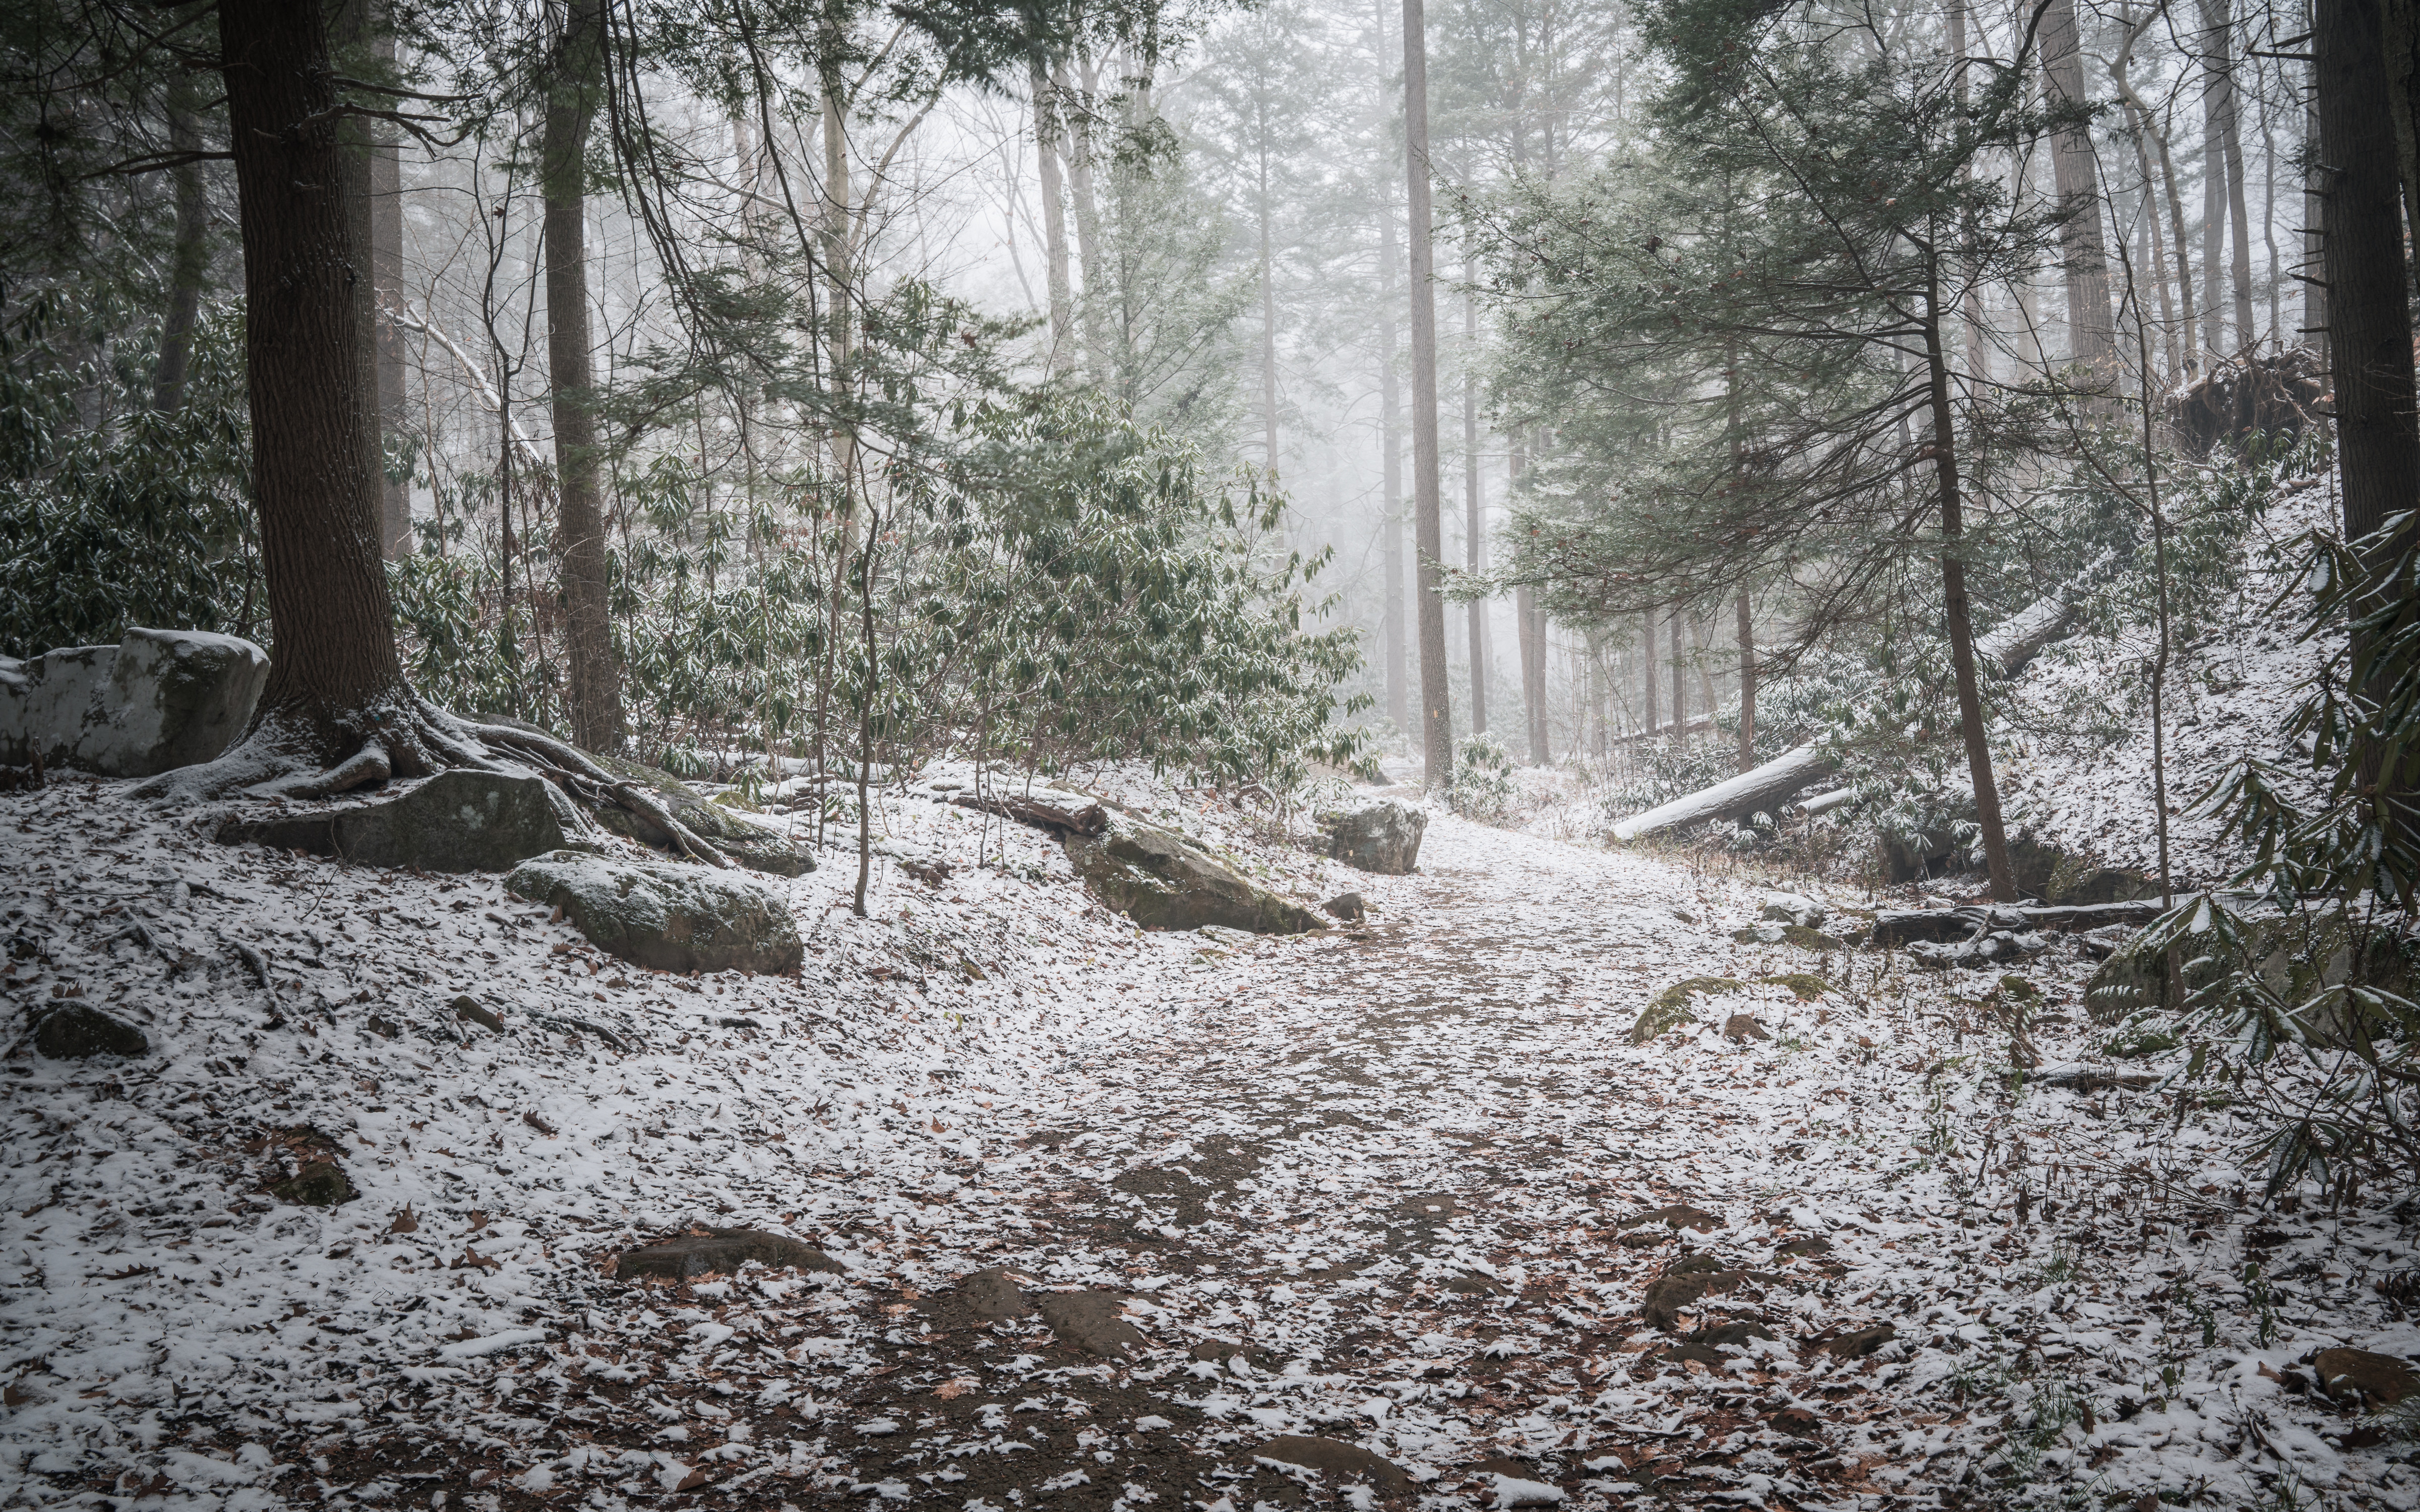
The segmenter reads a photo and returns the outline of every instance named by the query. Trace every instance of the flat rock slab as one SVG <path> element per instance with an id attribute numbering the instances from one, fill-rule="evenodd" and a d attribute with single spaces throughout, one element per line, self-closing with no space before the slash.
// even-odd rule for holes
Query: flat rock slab
<path id="1" fill-rule="evenodd" d="M 1326 1438 L 1289 1435 L 1273 1439 L 1249 1451 L 1252 1459 L 1314 1471 L 1340 1479 L 1367 1481 L 1389 1496 L 1409 1494 L 1415 1487 L 1411 1477 L 1403 1468 L 1362 1446 Z"/>
<path id="2" fill-rule="evenodd" d="M 566 850 L 534 858 L 516 868 L 506 879 L 506 891 L 531 901 L 561 907 L 585 937 L 611 954 L 642 966 L 677 972 L 742 970 L 784 976 L 798 970 L 804 948 L 787 903 L 763 886 L 730 872 L 680 863 L 628 863 Z"/>
<path id="3" fill-rule="evenodd" d="M 506 872 L 527 859 L 561 849 L 566 839 L 550 783 L 535 774 L 455 769 L 442 772 L 399 794 L 369 803 L 342 804 L 289 813 L 232 816 L 221 825 L 216 839 L 225 843 L 251 842 L 345 859 L 361 865 L 445 872 Z"/>
<path id="4" fill-rule="evenodd" d="M 142 1029 L 88 1005 L 73 1002 L 44 1014 L 34 1032 L 35 1048 L 43 1057 L 54 1059 L 80 1059 L 105 1055 L 137 1057 L 150 1053 L 149 1041 Z"/>
<path id="5" fill-rule="evenodd" d="M 1115 1292 L 1101 1290 L 1041 1292 L 1031 1299 L 1058 1339 L 1100 1357 L 1118 1360 L 1149 1349 L 1149 1340 L 1119 1314 L 1123 1299 Z"/>
<path id="6" fill-rule="evenodd" d="M 615 1264 L 615 1277 L 624 1280 L 652 1276 L 685 1281 L 701 1275 L 732 1273 L 752 1260 L 771 1268 L 840 1274 L 844 1268 L 824 1253 L 790 1237 L 758 1229 L 717 1229 L 621 1253 Z"/>

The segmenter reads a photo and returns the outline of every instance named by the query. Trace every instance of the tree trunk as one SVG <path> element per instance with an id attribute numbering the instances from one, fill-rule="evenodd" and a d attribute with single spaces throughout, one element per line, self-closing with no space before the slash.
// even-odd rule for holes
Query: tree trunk
<path id="1" fill-rule="evenodd" d="M 2226 175 L 2222 116 L 2228 85 L 2223 55 L 2223 0 L 2200 0 L 2204 175 L 2202 187 L 2203 343 L 2215 363 L 2229 350 L 2223 319 L 2221 274 L 2226 254 Z"/>
<path id="2" fill-rule="evenodd" d="M 406 388 L 407 353 L 404 333 L 395 316 L 403 306 L 403 231 L 399 147 L 395 130 L 382 124 L 372 124 L 369 155 L 369 204 L 376 377 L 381 468 L 381 549 L 388 560 L 399 560 L 412 552 L 411 486 L 408 471 L 399 476 L 389 475 L 386 467 L 398 451 L 409 425 Z M 377 4 L 370 38 L 374 57 L 384 73 L 393 72 L 397 52 L 390 5 Z"/>
<path id="3" fill-rule="evenodd" d="M 250 733 L 284 750 L 333 764 L 357 753 L 413 702 L 397 657 L 393 608 L 380 551 L 380 495 L 372 371 L 358 291 L 367 249 L 360 243 L 356 208 L 367 186 L 361 155 L 345 150 L 325 10 L 271 0 L 220 0 L 217 8 L 245 270 L 247 391 L 253 428 L 254 488 L 275 657 Z"/>
<path id="4" fill-rule="evenodd" d="M 1060 127 L 1055 91 L 1044 64 L 1035 58 L 1029 69 L 1045 235 L 1050 340 L 1047 368 L 1054 376 L 1071 370 L 1076 356 L 1068 247 L 1064 221 L 1064 194 L 1058 147 Z"/>
<path id="5" fill-rule="evenodd" d="M 1397 370 L 1396 281 L 1399 254 L 1388 174 L 1379 174 L 1378 239 L 1378 307 L 1381 471 L 1383 483 L 1385 570 L 1384 622 L 1387 710 L 1395 727 L 1408 735 L 1411 730 L 1407 634 L 1404 597 L 1404 538 L 1402 506 L 1400 391 Z M 1381 80 L 1379 91 L 1380 116 L 1385 116 L 1388 0 L 1373 0 L 1375 49 Z"/>
<path id="6" fill-rule="evenodd" d="M 1750 594 L 1743 588 L 1736 599 L 1736 642 L 1739 656 L 1740 712 L 1738 739 L 1740 770 L 1744 773 L 1754 768 L 1755 703 L 1757 672 Z"/>
<path id="7" fill-rule="evenodd" d="M 2324 235 L 2323 226 L 2327 216 L 2319 82 L 2319 68 L 2315 62 L 2312 71 L 2312 86 L 2304 92 L 2303 160 L 2305 165 L 2303 228 L 2303 329 L 2322 365 L 2333 368 L 2332 345 L 2328 332 Z M 2316 16 L 2307 5 L 2304 13 L 2307 30 L 2316 34 Z M 2315 35 L 2312 53 L 2318 57 Z"/>
<path id="8" fill-rule="evenodd" d="M 1660 671 L 1655 653 L 1655 628 L 1652 611 L 1645 611 L 1641 613 L 1640 663 L 1642 673 L 1642 737 L 1652 740 L 1657 732 L 1657 681 Z"/>
<path id="9" fill-rule="evenodd" d="M 1484 569 L 1484 550 L 1481 487 L 1479 471 L 1478 390 L 1476 374 L 1477 329 L 1475 298 L 1466 291 L 1463 341 L 1462 406 L 1466 510 L 1466 565 L 1474 576 Z M 1475 598 L 1467 606 L 1467 634 L 1469 653 L 1471 714 L 1474 734 L 1488 730 L 1487 699 L 1488 667 L 1485 604 Z M 1476 272 L 1466 261 L 1466 280 Z"/>
<path id="10" fill-rule="evenodd" d="M 1408 688 L 1408 655 L 1404 596 L 1404 536 L 1402 503 L 1400 388 L 1396 368 L 1395 273 L 1397 256 L 1391 204 L 1382 204 L 1380 213 L 1379 332 L 1385 573 L 1384 626 L 1388 712 L 1396 728 L 1408 733 L 1411 728 Z"/>
<path id="11" fill-rule="evenodd" d="M 1969 276 L 1963 298 L 1964 323 L 1962 347 L 1967 374 L 1974 382 L 1988 384 L 1992 376 L 1981 280 L 1971 276 L 1979 260 L 1978 228 L 1973 215 L 1964 216 L 1961 229 L 1962 251 Z M 1948 42 L 1951 67 L 1956 70 L 1954 96 L 1962 111 L 1967 104 L 1967 78 L 1964 64 L 1967 49 L 1967 12 L 1965 0 L 1952 0 L 1947 15 Z M 1962 178 L 1972 179 L 1971 166 L 1961 171 Z"/>
<path id="12" fill-rule="evenodd" d="M 2420 238 L 2420 133 L 2415 133 L 2415 123 L 2420 121 L 2420 0 L 2384 0 L 2384 24 L 2388 84 L 2408 229 L 2414 238 Z"/>
<path id="13" fill-rule="evenodd" d="M 1668 617 L 1667 629 L 1669 641 L 1670 706 L 1673 733 L 1676 745 L 1685 747 L 1687 742 L 1688 709 L 1684 672 L 1684 655 L 1682 614 L 1677 609 Z"/>
<path id="14" fill-rule="evenodd" d="M 1257 131 L 1255 213 L 1257 231 L 1261 316 L 1261 393 L 1265 471 L 1274 483 L 1279 471 L 1278 384 L 1272 211 L 1270 177 L 1270 147 L 1264 120 Z"/>
<path id="15" fill-rule="evenodd" d="M 1108 343 L 1103 312 L 1092 296 L 1104 285 L 1100 261 L 1106 255 L 1095 193 L 1091 110 L 1097 100 L 1098 65 L 1089 57 L 1079 59 L 1078 78 L 1087 108 L 1085 116 L 1069 131 L 1070 151 L 1067 176 L 1073 197 L 1077 235 L 1077 253 L 1085 300 L 1078 317 L 1082 332 L 1087 365 L 1096 381 L 1106 380 L 1108 362 Z M 1064 67 L 1056 71 L 1058 100 L 1066 98 Z"/>
<path id="16" fill-rule="evenodd" d="M 1437 357 L 1423 0 L 1404 0 L 1404 102 L 1413 384 L 1414 478 L 1423 742 L 1427 787 L 1449 787 L 1452 779 L 1452 743 L 1442 579 L 1441 486 L 1438 423 Z"/>
<path id="17" fill-rule="evenodd" d="M 1542 767 L 1550 762 L 1544 693 L 1544 650 L 1540 639 L 1540 617 L 1535 605 L 1534 590 L 1525 585 L 1516 591 L 1515 603 L 1529 763 Z"/>
<path id="18" fill-rule="evenodd" d="M 2408 525 L 2394 541 L 2376 537 L 2390 517 L 2412 509 L 2420 493 L 2420 434 L 2414 434 L 2415 381 L 2399 187 L 2386 57 L 2382 0 L 2316 0 L 2314 35 L 2321 165 L 2325 171 L 2324 265 L 2345 539 L 2362 544 L 2368 567 L 2387 572 L 2411 532 Z M 2408 753 L 2389 771 L 2376 744 L 2366 743 L 2356 757 L 2381 827 L 2401 838 L 2414 819 L 2401 799 Z"/>
<path id="19" fill-rule="evenodd" d="M 549 356 L 557 479 L 568 669 L 567 701 L 575 742 L 593 752 L 617 753 L 624 738 L 618 667 L 613 645 L 608 599 L 608 545 L 601 499 L 584 231 L 585 154 L 603 76 L 604 0 L 568 0 L 545 100 L 541 160 Z"/>
<path id="20" fill-rule="evenodd" d="M 2222 111 L 2220 124 L 2232 251 L 2229 265 L 2237 351 L 2251 351 L 2257 334 L 2253 301 L 2253 283 L 2245 163 L 2241 125 L 2241 96 L 2234 85 L 2234 63 L 2227 0 L 2211 0 L 2219 26 Z"/>
<path id="21" fill-rule="evenodd" d="M 2096 163 L 2088 129 L 2079 125 L 2056 133 L 2052 144 L 2054 177 L 2062 208 L 2070 212 L 2061 229 L 2071 359 L 2086 369 L 2088 383 L 2113 385 L 2118 372 Z M 2073 0 L 2049 0 L 2040 26 L 2044 75 L 2054 102 L 2077 106 L 2087 101 Z M 2088 407 L 2094 413 L 2107 410 L 2109 401 L 2098 398 Z"/>
<path id="22" fill-rule="evenodd" d="M 1946 356 L 1942 342 L 1937 272 L 1928 292 L 1924 334 L 1930 369 L 1932 441 L 1942 522 L 1945 612 L 1969 769 L 1993 899 L 2014 903 L 2017 895 L 1984 724 L 1968 596 L 1963 575 L 1962 489 L 1956 455 L 1957 438 Z"/>
<path id="23" fill-rule="evenodd" d="M 182 408 L 200 297 L 208 274 L 209 224 L 203 163 L 186 161 L 170 171 L 177 214 L 170 257 L 170 282 L 153 384 L 153 409 L 171 413 Z M 204 103 L 199 73 L 174 68 L 167 82 L 165 107 L 168 146 L 171 152 L 198 152 L 201 148 L 197 116 Z"/>

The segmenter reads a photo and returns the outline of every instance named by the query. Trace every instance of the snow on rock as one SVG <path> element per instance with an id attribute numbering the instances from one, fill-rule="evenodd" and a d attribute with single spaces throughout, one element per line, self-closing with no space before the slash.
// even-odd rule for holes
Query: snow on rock
<path id="1" fill-rule="evenodd" d="M 1405 1493 L 1435 1508 L 1672 1502 L 1842 1506 L 2192 1494 L 2204 1506 L 2269 1503 L 2281 1483 L 2356 1507 L 2420 1505 L 2420 1475 L 2318 1392 L 2303 1358 L 2322 1345 L 2412 1357 L 2420 1335 L 2371 1284 L 2409 1265 L 2414 1232 L 2390 1214 L 2259 1205 L 2242 1192 L 2229 1114 L 2114 1088 L 2046 1088 L 2014 1074 L 2016 1036 L 1989 980 L 1904 970 L 1904 958 L 1734 941 L 1765 888 L 1435 817 L 1418 876 L 1360 876 L 1288 843 L 1266 815 L 1116 773 L 1083 786 L 1297 899 L 1362 889 L 1369 927 L 1292 939 L 1143 933 L 1087 898 L 1051 836 L 945 802 L 893 800 L 886 836 L 948 872 L 873 857 L 870 918 L 849 913 L 853 863 L 775 883 L 803 936 L 797 974 L 680 976 L 627 966 L 485 876 L 412 876 L 207 842 L 197 824 L 91 782 L 0 798 L 2 987 L 16 1013 L 0 1149 L 0 1486 L 5 1504 L 346 1505 L 804 1505 L 843 1501 L 1134 1512 L 1297 1504 L 1308 1481 L 1358 1507 Z M 2076 1001 L 2087 964 L 2064 941 L 2025 971 L 2041 993 L 2023 1033 L 2059 1065 L 2104 1066 Z M 146 1033 L 149 1056 L 58 1061 L 30 1054 L 24 1031 L 51 1003 L 95 1004 Z M 830 1261 L 615 1277 L 633 1249 L 738 1230 Z M 1681 979 L 1725 980 L 1691 1026 L 1632 1047 L 1621 1031 Z M 320 1164 L 340 1167 L 350 1199 L 299 1207 L 271 1190 Z M 1724 1037 L 1731 1014 L 1752 1014 L 1769 1039 Z M 1800 883 L 1837 918 L 1855 902 Z"/>

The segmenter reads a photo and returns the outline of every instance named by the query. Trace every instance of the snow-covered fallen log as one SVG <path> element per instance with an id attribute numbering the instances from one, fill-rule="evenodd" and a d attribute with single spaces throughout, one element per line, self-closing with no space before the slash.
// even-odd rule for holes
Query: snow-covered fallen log
<path id="1" fill-rule="evenodd" d="M 1809 743 L 1744 774 L 1618 823 L 1611 832 L 1617 841 L 1626 843 L 1653 833 L 1771 810 L 1833 771 L 1835 765 L 1827 754 Z"/>
<path id="2" fill-rule="evenodd" d="M 1807 744 L 1742 775 L 1617 823 L 1610 832 L 1617 842 L 1626 843 L 1650 834 L 1771 810 L 1836 770 L 1833 763 Z M 2068 591 L 2062 588 L 2004 620 L 1977 642 L 1978 657 L 1987 671 L 2004 678 L 2015 675 L 2047 645 L 2066 634 L 2074 623 L 2075 610 Z"/>

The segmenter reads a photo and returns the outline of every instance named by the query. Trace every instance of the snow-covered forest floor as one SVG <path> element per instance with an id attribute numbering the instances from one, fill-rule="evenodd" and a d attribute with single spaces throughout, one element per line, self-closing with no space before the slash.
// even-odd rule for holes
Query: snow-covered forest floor
<path id="1" fill-rule="evenodd" d="M 799 978 L 681 978 L 624 967 L 484 876 L 419 877 L 227 846 L 101 782 L 0 797 L 0 918 L 10 1020 L 0 1219 L 0 1504 L 135 1507 L 868 1505 L 1243 1512 L 1334 1499 L 1254 1453 L 1282 1434 L 1342 1441 L 1391 1461 L 1348 1504 L 1414 1493 L 1432 1507 L 1719 1505 L 2420 1506 L 2411 1447 L 2307 1390 L 2314 1348 L 2420 1353 L 2405 1314 L 2413 1226 L 2247 1196 L 2226 1110 L 2148 1089 L 2140 1063 L 2106 1060 L 2079 1000 L 2088 964 L 2065 942 L 2014 980 L 1915 971 L 1901 955 L 1735 942 L 1762 898 L 1745 880 L 1435 817 L 1415 877 L 1370 877 L 1257 841 L 1240 815 L 1129 783 L 1126 802 L 1169 811 L 1303 899 L 1357 887 L 1373 909 L 1368 927 L 1285 939 L 1144 933 L 1089 901 L 1045 836 L 925 802 L 898 809 L 896 847 L 938 883 L 885 862 L 870 920 L 847 913 L 850 862 L 784 885 L 809 943 Z M 615 1280 L 621 1251 L 706 1226 L 795 1234 L 842 1269 L 673 1283 Z M 144 1025 L 154 1053 L 135 1061 L 39 1059 L 21 1030 L 34 1002 L 79 995 Z M 1687 1000 L 1694 1023 L 1634 1048 L 1627 1032 L 1652 997 L 1693 977 L 1739 982 Z M 271 1195 L 302 1162 L 334 1156 L 359 1196 L 318 1209 Z M 985 1319 L 1003 1268 L 1048 1315 Z M 459 994 L 501 1018 L 501 1033 L 457 1015 Z"/>

